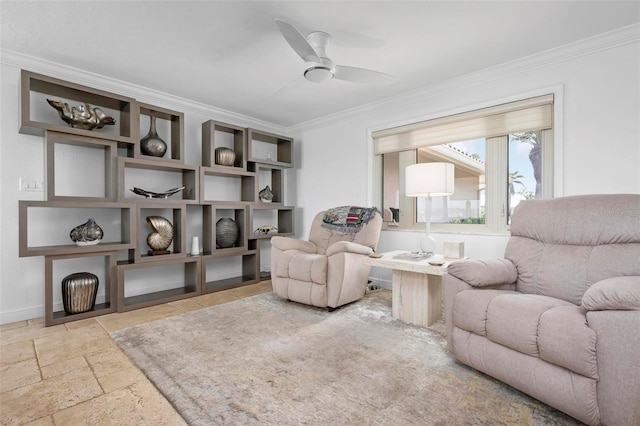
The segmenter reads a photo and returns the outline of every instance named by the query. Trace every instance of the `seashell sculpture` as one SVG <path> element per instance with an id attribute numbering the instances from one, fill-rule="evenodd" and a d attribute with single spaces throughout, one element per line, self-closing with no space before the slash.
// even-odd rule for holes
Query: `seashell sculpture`
<path id="1" fill-rule="evenodd" d="M 114 125 L 117 121 L 112 117 L 106 115 L 99 107 L 92 107 L 87 103 L 75 107 L 71 107 L 65 102 L 47 99 L 47 101 L 53 108 L 57 110 L 62 120 L 68 123 L 70 127 L 88 130 L 98 129 L 102 128 L 106 125 Z"/>
<path id="2" fill-rule="evenodd" d="M 151 227 L 154 232 L 149 233 L 147 237 L 147 245 L 154 251 L 159 252 L 166 251 L 173 241 L 174 231 L 172 223 L 164 217 L 158 216 L 148 216 L 146 219 L 147 224 Z"/>
<path id="3" fill-rule="evenodd" d="M 88 221 L 83 224 L 77 226 L 70 231 L 70 239 L 79 246 L 86 246 L 98 244 L 104 235 L 102 228 L 97 224 L 93 218 L 89 218 Z"/>
<path id="4" fill-rule="evenodd" d="M 273 199 L 273 194 L 268 184 L 265 188 L 259 191 L 259 200 L 262 202 L 270 203 Z"/>

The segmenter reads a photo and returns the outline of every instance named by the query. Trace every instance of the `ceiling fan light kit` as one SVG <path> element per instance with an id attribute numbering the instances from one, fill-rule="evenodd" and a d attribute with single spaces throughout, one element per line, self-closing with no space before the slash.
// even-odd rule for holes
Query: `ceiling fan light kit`
<path id="1" fill-rule="evenodd" d="M 329 68 L 322 65 L 313 65 L 305 70 L 304 75 L 305 79 L 310 82 L 315 83 L 322 83 L 331 80 L 334 76 L 334 72 Z"/>

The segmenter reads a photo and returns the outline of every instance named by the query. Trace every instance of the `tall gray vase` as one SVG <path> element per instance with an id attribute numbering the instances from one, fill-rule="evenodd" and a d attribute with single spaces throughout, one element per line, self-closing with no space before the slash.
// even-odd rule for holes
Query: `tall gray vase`
<path id="1" fill-rule="evenodd" d="M 156 130 L 156 116 L 150 116 L 150 129 L 147 135 L 140 140 L 140 149 L 143 154 L 151 156 L 159 157 L 163 157 L 167 150 L 167 145 L 165 141 L 160 138 Z"/>
<path id="2" fill-rule="evenodd" d="M 89 311 L 94 308 L 99 284 L 99 280 L 97 276 L 88 272 L 78 272 L 66 276 L 62 281 L 62 294 L 64 310 L 68 314 L 75 314 Z"/>

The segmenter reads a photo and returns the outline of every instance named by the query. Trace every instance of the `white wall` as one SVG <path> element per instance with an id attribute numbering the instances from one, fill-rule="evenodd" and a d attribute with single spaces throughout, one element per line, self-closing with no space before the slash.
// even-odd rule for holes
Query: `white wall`
<path id="1" fill-rule="evenodd" d="M 303 147 L 297 197 L 302 209 L 298 231 L 307 231 L 314 214 L 319 210 L 345 204 L 372 205 L 372 143 L 369 135 L 373 131 L 535 95 L 554 92 L 556 96 L 555 127 L 555 196 L 591 193 L 640 193 L 640 49 L 638 25 L 629 28 L 473 74 L 457 78 L 392 101 L 372 105 L 291 129 L 293 136 L 300 140 Z M 465 241 L 465 255 L 472 257 L 503 255 L 507 237 L 451 234 L 434 234 L 441 249 L 443 241 Z M 422 232 L 383 231 L 379 247 L 381 252 L 398 249 L 417 250 Z M 386 288 L 389 284 L 391 271 L 374 268 L 371 276 Z"/>
<path id="2" fill-rule="evenodd" d="M 372 201 L 372 147 L 370 136 L 372 131 L 552 91 L 558 94 L 555 126 L 556 154 L 555 184 L 557 195 L 596 193 L 640 192 L 640 26 L 633 26 L 613 33 L 473 74 L 459 77 L 396 99 L 367 106 L 290 129 L 283 129 L 217 109 L 31 58 L 3 54 L 1 58 L 0 95 L 0 223 L 0 323 L 43 316 L 43 257 L 18 258 L 18 199 L 42 199 L 43 193 L 18 192 L 18 177 L 44 180 L 43 138 L 18 134 L 19 69 L 22 68 L 133 97 L 141 101 L 185 113 L 186 163 L 200 164 L 200 125 L 205 120 L 212 119 L 289 135 L 296 139 L 296 167 L 286 172 L 285 203 L 296 205 L 296 225 L 298 237 L 306 237 L 312 218 L 319 210 L 346 204 L 370 205 Z M 502 255 L 507 240 L 505 236 L 490 236 L 436 234 L 436 241 L 464 241 L 466 255 L 473 257 Z M 412 249 L 418 246 L 421 233 L 386 231 L 382 235 L 378 250 Z M 372 276 L 386 286 L 389 280 L 388 271 L 374 269 Z M 191 215 L 187 238 L 198 233 L 198 218 Z"/>

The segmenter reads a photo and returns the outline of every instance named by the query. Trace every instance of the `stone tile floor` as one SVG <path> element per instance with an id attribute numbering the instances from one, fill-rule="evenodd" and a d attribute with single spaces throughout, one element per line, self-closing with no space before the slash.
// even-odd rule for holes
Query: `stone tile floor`
<path id="1" fill-rule="evenodd" d="M 116 313 L 44 328 L 43 318 L 0 325 L 0 425 L 186 425 L 182 418 L 146 377 L 127 357 L 109 337 L 109 332 L 266 292 L 271 291 L 271 281 L 264 281 L 256 284 L 123 313 Z"/>

